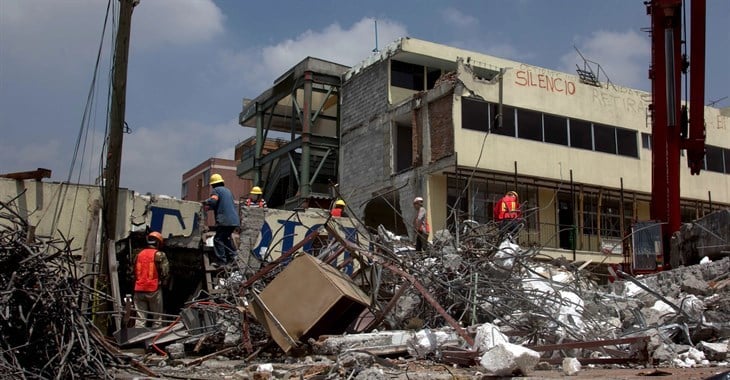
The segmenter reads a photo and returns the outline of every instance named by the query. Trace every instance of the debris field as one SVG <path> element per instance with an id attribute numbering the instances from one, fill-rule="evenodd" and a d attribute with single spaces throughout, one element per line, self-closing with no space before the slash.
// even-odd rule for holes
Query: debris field
<path id="1" fill-rule="evenodd" d="M 265 378 L 302 379 L 481 378 L 492 376 L 530 376 L 540 371 L 577 376 L 591 369 L 622 368 L 648 372 L 700 367 L 719 373 L 729 370 L 727 354 L 730 334 L 730 257 L 644 276 L 633 276 L 618 270 L 618 278 L 609 280 L 597 263 L 575 263 L 542 255 L 539 247 L 522 247 L 513 241 L 520 228 L 501 229 L 491 224 L 463 230 L 457 238 L 447 231 L 436 231 L 432 244 L 423 252 L 414 252 L 406 239 L 381 228 L 371 233 L 361 232 L 356 244 L 337 233 L 334 217 L 275 260 L 264 262 L 252 256 L 239 258 L 238 264 L 216 272 L 216 288 L 195 295 L 177 315 L 168 316 L 165 327 L 137 332 L 129 323 L 136 313 L 130 304 L 123 305 L 126 313 L 107 315 L 120 324 L 113 338 L 96 327 L 99 302 L 116 302 L 107 290 L 88 287 L 90 273 L 81 275 L 65 240 L 34 236 L 33 229 L 5 203 L 0 204 L 0 295 L 1 377 L 28 379 L 65 378 Z M 320 247 L 313 255 L 301 253 L 303 245 L 314 242 Z"/>

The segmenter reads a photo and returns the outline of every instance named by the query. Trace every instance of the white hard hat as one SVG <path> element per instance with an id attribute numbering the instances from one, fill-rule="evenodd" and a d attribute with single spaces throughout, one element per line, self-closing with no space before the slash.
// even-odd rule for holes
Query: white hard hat
<path id="1" fill-rule="evenodd" d="M 413 201 L 413 203 L 422 202 L 423 202 L 423 198 L 421 197 L 416 197 Z"/>

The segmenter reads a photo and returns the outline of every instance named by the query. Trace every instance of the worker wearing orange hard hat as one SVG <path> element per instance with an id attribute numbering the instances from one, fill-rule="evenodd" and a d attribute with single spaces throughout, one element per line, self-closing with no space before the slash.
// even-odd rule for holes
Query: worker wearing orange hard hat
<path id="1" fill-rule="evenodd" d="M 147 247 L 141 250 L 136 256 L 134 260 L 134 304 L 140 318 L 137 318 L 135 325 L 138 327 L 160 327 L 163 307 L 162 285 L 168 282 L 169 276 L 169 263 L 165 254 L 162 250 L 164 240 L 161 234 L 157 231 L 153 231 L 148 234 L 146 239 L 147 243 Z"/>

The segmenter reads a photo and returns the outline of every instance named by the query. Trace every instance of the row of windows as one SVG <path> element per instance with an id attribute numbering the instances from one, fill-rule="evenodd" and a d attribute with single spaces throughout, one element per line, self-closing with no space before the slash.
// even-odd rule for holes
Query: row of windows
<path id="1" fill-rule="evenodd" d="M 502 107 L 501 127 L 499 121 L 499 105 L 471 98 L 462 98 L 462 128 L 487 132 L 507 136 L 549 143 L 630 157 L 638 158 L 638 152 L 637 131 L 575 119 L 504 105 Z"/>
<path id="2" fill-rule="evenodd" d="M 705 145 L 706 151 L 703 163 L 703 170 L 721 173 L 730 174 L 730 149 L 709 145 Z M 651 150 L 651 134 L 645 133 L 641 133 L 642 141 L 642 148 Z"/>

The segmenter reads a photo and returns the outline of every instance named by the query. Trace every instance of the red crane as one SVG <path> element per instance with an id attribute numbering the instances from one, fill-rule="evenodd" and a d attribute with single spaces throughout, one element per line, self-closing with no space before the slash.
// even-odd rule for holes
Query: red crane
<path id="1" fill-rule="evenodd" d="M 650 211 L 652 219 L 662 223 L 663 261 L 657 263 L 657 270 L 668 269 L 670 237 L 680 229 L 680 150 L 686 150 L 691 175 L 696 175 L 701 171 L 705 150 L 704 97 L 706 0 L 690 0 L 690 55 L 681 52 L 686 42 L 682 40 L 682 29 L 684 0 L 646 0 L 647 14 L 651 14 L 651 66 L 648 74 L 652 84 L 652 103 L 650 107 L 652 126 L 652 198 Z M 689 68 L 689 109 L 681 104 L 682 74 L 686 74 Z"/>

